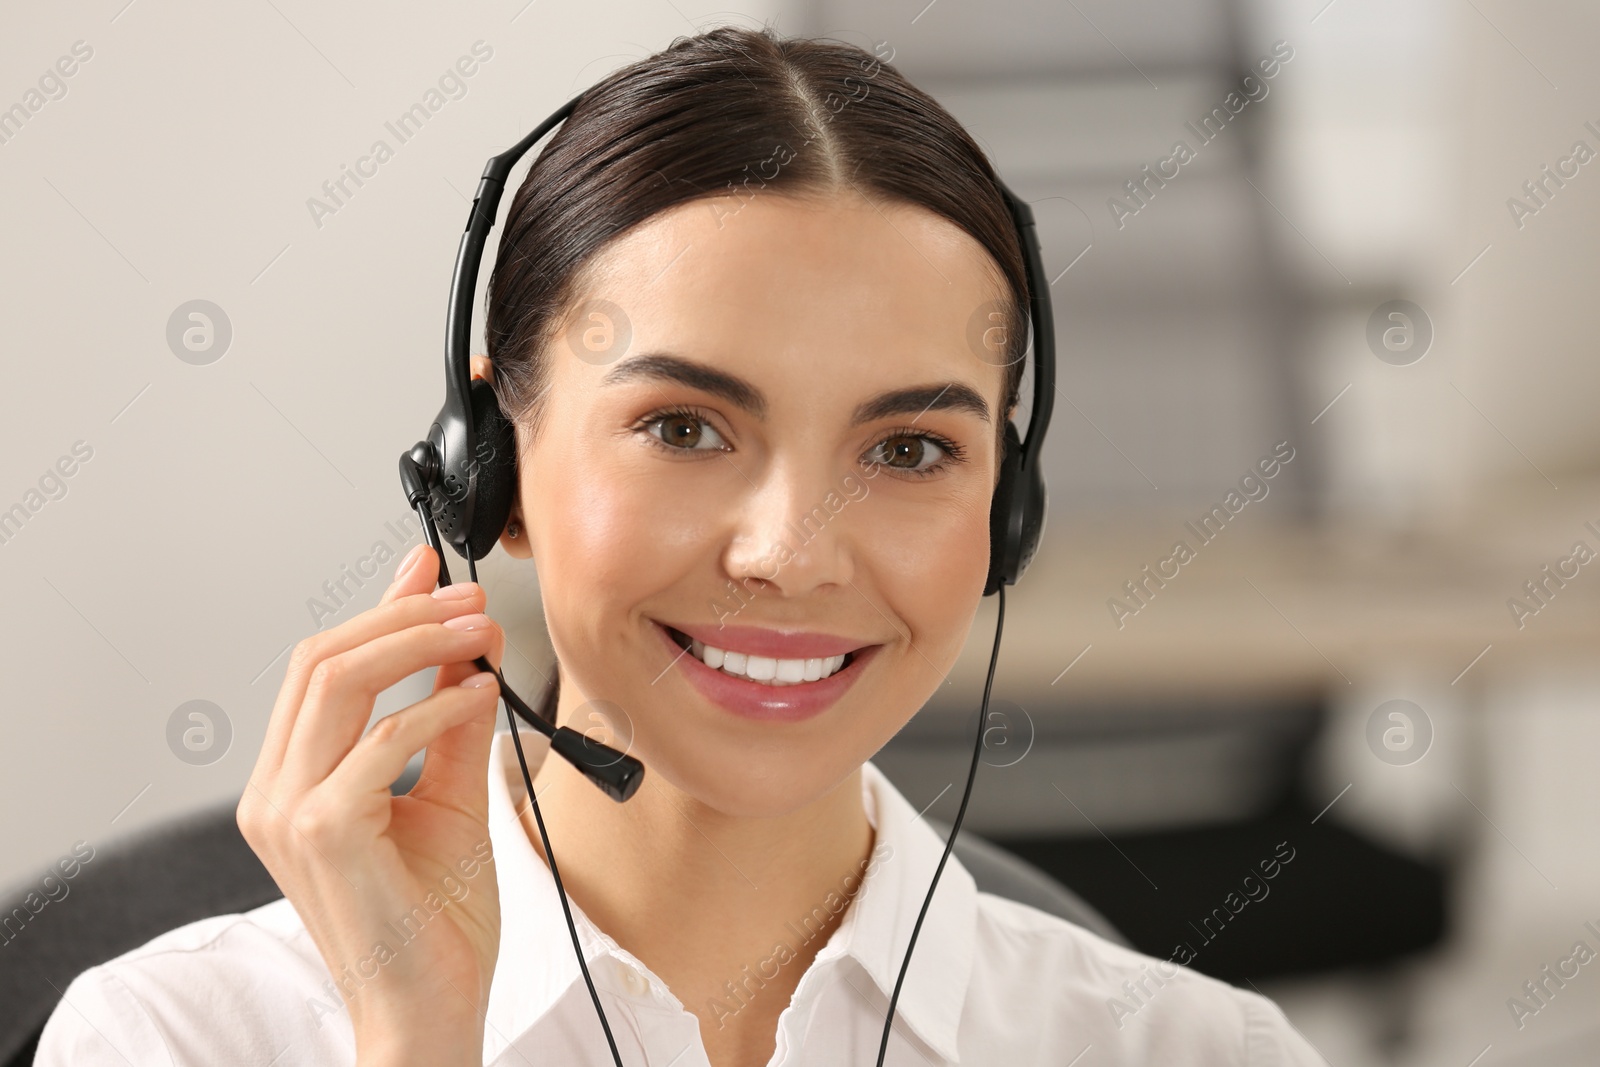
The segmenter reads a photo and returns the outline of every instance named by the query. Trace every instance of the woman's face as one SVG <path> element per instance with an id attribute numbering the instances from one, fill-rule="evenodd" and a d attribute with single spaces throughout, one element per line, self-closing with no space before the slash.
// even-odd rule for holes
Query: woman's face
<path id="1" fill-rule="evenodd" d="M 1000 293 L 987 252 L 960 228 L 921 207 L 844 196 L 804 199 L 762 192 L 747 200 L 715 197 L 679 205 L 629 232 L 594 258 L 570 315 L 547 352 L 552 384 L 537 440 L 519 429 L 521 519 L 527 537 L 501 540 L 511 554 L 535 558 L 552 643 L 564 670 L 559 721 L 579 729 L 611 721 L 651 773 L 716 810 L 745 817 L 783 814 L 826 794 L 872 756 L 943 683 L 969 632 L 985 582 L 1003 368 L 969 340 Z M 837 677 L 783 687 L 733 675 L 735 656 L 716 669 L 682 646 L 685 634 L 728 652 L 746 651 L 745 671 L 782 680 L 802 669 L 766 660 L 816 660 L 854 650 Z"/>

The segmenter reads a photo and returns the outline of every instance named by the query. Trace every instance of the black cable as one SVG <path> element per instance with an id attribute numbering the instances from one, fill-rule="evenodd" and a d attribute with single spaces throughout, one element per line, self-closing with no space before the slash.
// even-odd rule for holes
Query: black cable
<path id="1" fill-rule="evenodd" d="M 998 614 L 993 645 L 978 722 L 978 729 L 965 790 L 949 836 L 913 929 L 903 962 L 891 996 L 877 1059 L 877 1067 L 883 1067 L 884 1060 L 896 1006 L 918 936 L 946 861 L 949 857 L 967 808 L 982 750 L 982 740 L 1003 626 L 1005 607 L 1005 587 L 1003 583 L 998 588 Z"/>
<path id="2" fill-rule="evenodd" d="M 505 704 L 507 720 L 548 864 L 560 899 L 577 960 L 606 1039 L 615 1067 L 624 1067 L 608 1020 L 601 1004 L 581 947 L 568 899 L 553 852 L 520 740 L 520 733 L 513 715 L 513 702 L 522 703 L 509 688 L 498 670 L 488 667 L 497 679 L 500 695 Z M 443 555 L 434 535 L 428 539 L 439 555 L 439 587 L 449 586 L 451 581 Z M 425 508 L 419 504 L 418 513 L 422 516 L 425 532 L 432 534 L 432 521 Z M 475 561 L 469 556 L 467 561 L 470 581 L 477 583 Z M 486 666 L 485 661 L 480 657 L 478 666 Z"/>
<path id="3" fill-rule="evenodd" d="M 624 1067 L 607 1018 L 601 1005 L 581 948 L 567 896 L 556 863 L 520 742 L 519 732 L 508 703 L 506 714 L 532 808 L 552 875 L 560 898 L 577 959 L 608 1044 L 614 1064 L 618 1067 Z"/>

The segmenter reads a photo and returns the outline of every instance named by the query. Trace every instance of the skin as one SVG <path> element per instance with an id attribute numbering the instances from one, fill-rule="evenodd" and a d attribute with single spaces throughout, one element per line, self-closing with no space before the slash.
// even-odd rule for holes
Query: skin
<path id="1" fill-rule="evenodd" d="M 984 585 L 1002 369 L 968 348 L 968 321 L 1002 292 L 993 260 L 961 229 L 925 209 L 843 193 L 795 198 L 766 191 L 745 202 L 702 200 L 659 214 L 600 251 L 586 268 L 574 304 L 598 295 L 623 308 L 633 327 L 628 347 L 606 362 L 576 357 L 560 332 L 548 352 L 553 387 L 538 437 L 519 423 L 519 538 L 501 537 L 508 554 L 537 564 L 545 615 L 562 670 L 558 723 L 590 728 L 594 699 L 614 706 L 608 725 L 648 767 L 643 789 L 619 806 L 558 758 L 544 761 L 534 783 L 569 894 L 587 915 L 658 974 L 698 1019 L 712 1065 L 764 1065 L 773 1053 L 777 1017 L 834 926 L 812 939 L 736 1014 L 715 1011 L 724 983 L 767 960 L 786 923 L 813 910 L 866 864 L 875 842 L 862 807 L 860 768 L 942 684 L 968 636 Z M 467 582 L 434 592 L 438 557 L 419 545 L 376 607 L 299 643 L 291 656 L 258 761 L 237 809 L 241 832 L 295 907 L 333 975 L 355 970 L 364 980 L 341 989 L 362 1064 L 481 1064 L 484 1013 L 498 953 L 501 915 L 493 866 L 464 870 L 487 837 L 487 776 L 497 688 L 468 688 L 479 654 L 498 667 L 504 642 L 481 587 Z M 711 703 L 688 683 L 651 622 L 715 625 L 728 580 L 749 578 L 755 595 L 734 617 L 737 624 L 837 634 L 882 647 L 841 701 L 806 722 L 753 722 Z M 767 397 L 764 417 L 679 382 L 601 383 L 616 364 L 661 349 L 742 377 Z M 947 382 L 965 384 L 986 400 L 990 417 L 938 407 L 850 427 L 856 404 L 885 390 Z M 370 961 L 390 917 L 408 912 L 449 875 L 471 886 L 381 966 Z M 366 728 L 378 693 L 428 666 L 439 667 L 434 694 Z M 787 527 L 853 478 L 865 487 L 807 542 Z M 388 785 L 426 748 L 422 777 L 407 796 L 391 797 Z M 651 421 L 677 406 L 695 409 L 693 421 Z M 789 541 L 793 553 L 773 571 L 776 542 Z M 953 442 L 959 460 L 920 434 Z M 928 477 L 908 472 L 945 462 Z"/>

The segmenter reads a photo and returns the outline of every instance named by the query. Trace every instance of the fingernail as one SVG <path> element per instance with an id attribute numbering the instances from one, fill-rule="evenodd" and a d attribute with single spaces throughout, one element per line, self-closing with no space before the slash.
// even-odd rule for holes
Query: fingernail
<path id="1" fill-rule="evenodd" d="M 495 675 L 489 672 L 480 672 L 469 677 L 458 683 L 461 687 L 474 688 L 484 688 L 496 685 L 497 681 Z"/>
<path id="2" fill-rule="evenodd" d="M 460 630 L 475 630 L 485 628 L 490 625 L 490 620 L 486 614 L 472 614 L 451 618 L 443 623 L 444 627 Z"/>
<path id="3" fill-rule="evenodd" d="M 470 598 L 478 592 L 479 586 L 473 582 L 460 582 L 436 589 L 431 595 L 436 599 L 445 600 Z"/>
<path id="4" fill-rule="evenodd" d="M 398 582 L 409 573 L 421 557 L 423 545 L 419 545 L 413 547 L 409 553 L 405 556 L 395 573 L 393 581 Z"/>

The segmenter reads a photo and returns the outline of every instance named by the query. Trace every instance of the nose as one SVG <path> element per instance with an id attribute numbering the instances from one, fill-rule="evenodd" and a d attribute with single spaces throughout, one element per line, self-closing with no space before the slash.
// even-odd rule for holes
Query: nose
<path id="1" fill-rule="evenodd" d="M 763 473 L 746 475 L 744 492 L 734 504 L 732 532 L 723 554 L 723 565 L 731 578 L 751 588 L 753 579 L 763 590 L 785 597 L 798 597 L 832 585 L 844 585 L 853 579 L 856 560 L 852 530 L 861 528 L 853 511 L 861 508 L 845 491 L 848 471 L 824 469 L 815 464 L 774 463 Z"/>

